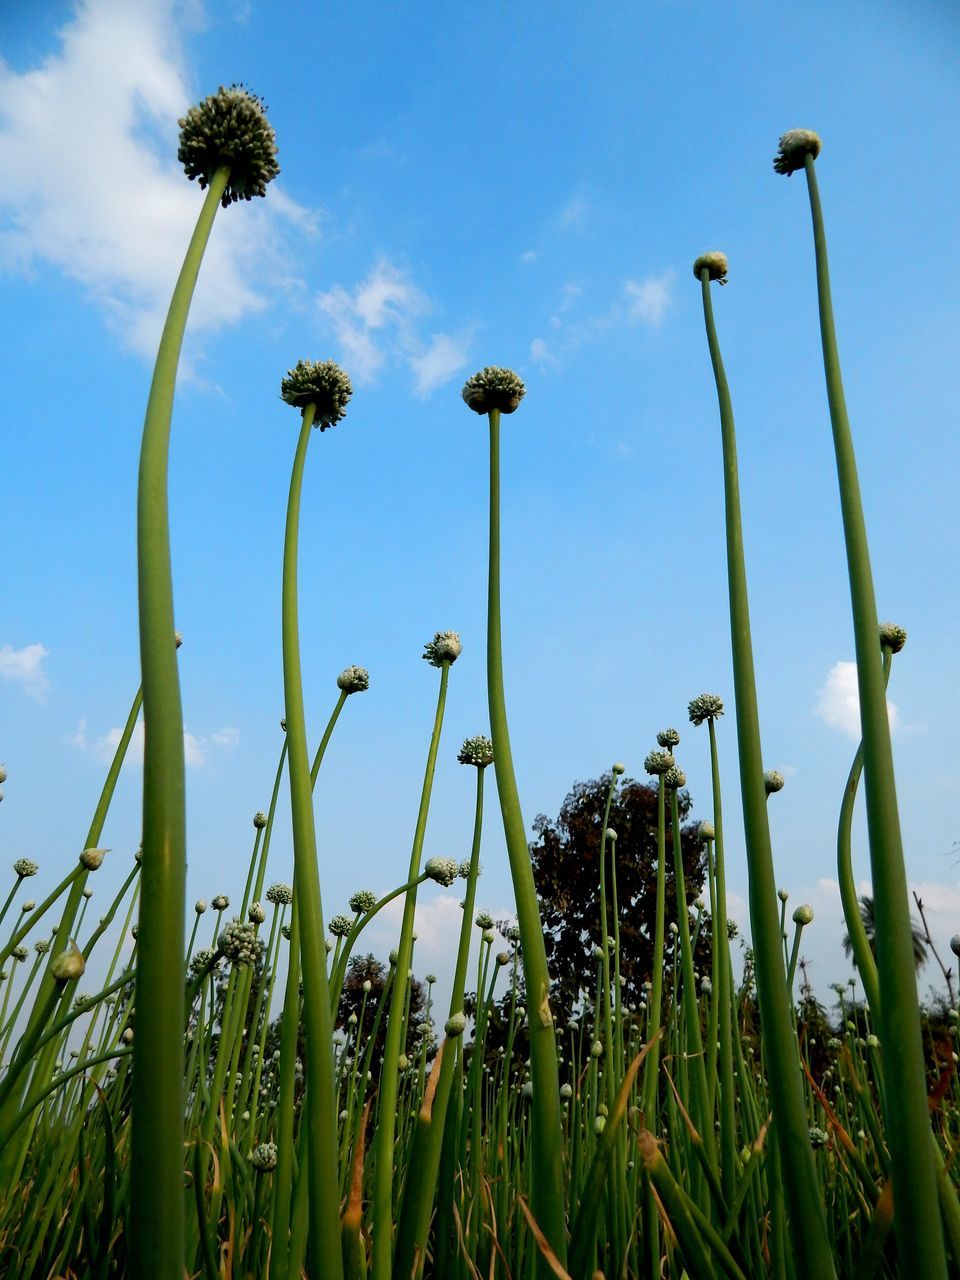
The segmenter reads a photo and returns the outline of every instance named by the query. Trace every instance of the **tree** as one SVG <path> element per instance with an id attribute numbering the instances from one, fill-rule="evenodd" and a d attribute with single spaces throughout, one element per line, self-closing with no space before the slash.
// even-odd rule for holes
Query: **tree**
<path id="1" fill-rule="evenodd" d="M 372 954 L 353 955 L 348 963 L 336 1021 L 336 1029 L 355 1031 L 356 1025 L 351 1026 L 348 1021 L 351 1015 L 362 1021 L 359 1030 L 359 1042 L 365 1049 L 383 993 L 388 974 L 387 967 Z M 413 977 L 409 984 L 409 1008 L 405 1052 L 412 1056 L 419 1047 L 423 1036 L 431 1033 L 425 1015 L 426 1003 L 424 985 Z M 386 1027 L 385 1017 L 381 1017 L 373 1059 L 373 1063 L 378 1063 L 383 1050 Z M 370 981 L 370 991 L 364 992 L 364 983 Z"/>
<path id="2" fill-rule="evenodd" d="M 555 820 L 539 814 L 533 825 L 537 837 L 530 848 L 553 984 L 551 1000 L 556 1016 L 565 1020 L 584 997 L 593 1000 L 596 965 L 591 951 L 601 942 L 599 885 L 600 847 L 604 808 L 611 778 L 609 773 L 600 778 L 574 784 Z M 608 823 L 616 832 L 616 880 L 620 933 L 620 964 L 625 1004 L 636 1004 L 643 996 L 643 983 L 652 977 L 657 877 L 657 786 L 624 778 L 614 794 Z M 702 894 L 705 876 L 704 854 L 693 823 L 686 824 L 681 837 L 687 906 Z M 673 843 L 667 803 L 666 921 L 677 919 Z M 696 954 L 700 967 L 708 964 L 709 922 L 704 913 Z M 605 933 L 613 935 L 612 890 L 608 860 L 608 918 Z M 692 805 L 688 792 L 679 792 L 680 820 L 687 818 Z M 672 957 L 672 935 L 666 930 L 667 957 Z"/>
<path id="3" fill-rule="evenodd" d="M 873 896 L 864 894 L 860 898 L 860 912 L 870 949 L 876 958 L 876 949 L 874 903 Z M 913 954 L 915 967 L 918 971 L 927 962 L 927 949 L 924 930 L 911 918 Z M 847 957 L 852 956 L 853 947 L 849 932 L 843 936 L 842 945 Z"/>

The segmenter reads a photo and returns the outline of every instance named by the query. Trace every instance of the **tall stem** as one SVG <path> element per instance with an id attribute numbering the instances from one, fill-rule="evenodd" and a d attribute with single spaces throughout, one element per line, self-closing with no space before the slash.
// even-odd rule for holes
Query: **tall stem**
<path id="1" fill-rule="evenodd" d="M 713 922 L 716 960 L 713 999 L 718 1002 L 718 1016 L 720 1052 L 720 1107 L 721 1183 L 726 1204 L 733 1204 L 737 1171 L 736 1120 L 734 1088 L 732 1010 L 730 987 L 731 963 L 728 932 L 722 809 L 719 764 L 714 719 L 712 715 L 708 720 L 713 798 L 714 856 L 717 905 L 716 916 Z"/>
<path id="2" fill-rule="evenodd" d="M 161 338 L 145 416 L 140 463 L 137 518 L 139 620 L 145 730 L 143 789 L 143 854 L 136 990 L 137 1025 L 133 1069 L 131 1175 L 131 1274 L 138 1280 L 166 1280 L 183 1272 L 185 1244 L 183 1174 L 184 991 L 181 976 L 184 948 L 186 845 L 183 722 L 174 633 L 174 616 L 167 492 L 169 444 L 177 369 L 189 308 L 206 244 L 230 171 L 224 165 L 214 172 L 176 285 Z"/>
<path id="3" fill-rule="evenodd" d="M 489 411 L 490 441 L 490 510 L 487 661 L 489 711 L 497 785 L 516 902 L 529 1015 L 530 1058 L 533 1093 L 531 1116 L 533 1170 L 532 1187 L 532 1208 L 535 1219 L 561 1264 L 566 1260 L 565 1195 L 562 1153 L 562 1124 L 555 1029 L 549 1002 L 549 975 L 541 920 L 526 834 L 512 759 L 504 695 L 500 602 L 500 410 Z M 545 1276 L 554 1274 L 541 1254 L 537 1272 Z"/>
<path id="4" fill-rule="evenodd" d="M 342 1280 L 337 1163 L 337 1113 L 331 1018 L 320 883 L 303 696 L 299 633 L 297 581 L 299 522 L 304 465 L 316 409 L 312 402 L 305 409 L 291 478 L 284 545 L 282 592 L 282 643 L 286 724 L 295 870 L 294 886 L 299 927 L 306 1045 L 306 1093 L 307 1157 L 303 1171 L 308 1179 L 311 1251 L 324 1275 L 333 1280 Z"/>
<path id="5" fill-rule="evenodd" d="M 757 988 L 772 1107 L 800 1274 L 829 1280 L 836 1274 L 808 1129 L 796 1032 L 787 988 L 766 804 L 742 533 L 734 417 L 713 316 L 709 271 L 705 266 L 701 272 L 704 319 L 718 396 L 722 435 L 729 598 L 741 787 L 749 881 L 751 929 L 756 961 Z"/>
<path id="6" fill-rule="evenodd" d="M 875 915 L 887 1142 L 890 1146 L 896 1212 L 895 1227 L 900 1256 L 918 1274 L 934 1280 L 947 1275 L 944 1244 L 937 1204 L 936 1176 L 930 1149 L 930 1128 L 913 949 L 911 915 L 902 845 L 872 574 L 853 443 L 846 409 L 832 307 L 825 232 L 813 157 L 808 153 L 805 164 L 813 226 L 824 369 L 833 434 L 851 594 L 863 745 L 864 775 Z"/>

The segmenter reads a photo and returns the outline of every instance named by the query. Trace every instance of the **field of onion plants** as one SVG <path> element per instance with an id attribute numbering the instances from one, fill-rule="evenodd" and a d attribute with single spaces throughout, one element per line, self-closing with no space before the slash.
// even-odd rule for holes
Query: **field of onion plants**
<path id="1" fill-rule="evenodd" d="M 146 409 L 139 474 L 137 533 L 142 681 L 77 858 L 50 889 L 35 863 L 19 858 L 0 908 L 0 1275 L 11 1277 L 373 1280 L 670 1277 L 796 1280 L 960 1274 L 960 1212 L 954 1156 L 960 1141 L 953 1017 L 948 1068 L 925 1056 L 885 696 L 892 660 L 907 639 L 901 627 L 879 623 L 833 322 L 824 225 L 815 169 L 821 139 L 799 128 L 783 135 L 773 167 L 806 182 L 811 208 L 824 366 L 835 448 L 856 643 L 862 737 L 841 802 L 837 872 L 863 1000 L 824 1054 L 799 1013 L 796 968 L 809 907 L 790 913 L 775 880 L 766 804 L 783 780 L 762 767 L 733 412 L 713 309 L 713 285 L 728 281 L 725 255 L 705 252 L 694 264 L 719 402 L 734 689 L 731 707 L 709 692 L 689 702 L 683 750 L 710 767 L 713 818 L 698 827 L 709 895 L 692 903 L 684 883 L 678 793 L 685 785 L 677 729 L 652 732 L 644 765 L 658 793 L 658 902 L 645 998 L 626 1005 L 621 982 L 617 836 L 605 817 L 595 832 L 600 863 L 594 980 L 569 1019 L 555 1019 L 540 911 L 509 741 L 500 629 L 500 427 L 526 393 L 516 373 L 490 365 L 466 381 L 462 400 L 489 424 L 488 732 L 465 740 L 457 758 L 477 776 L 470 858 L 422 858 L 451 671 L 462 649 L 457 632 L 436 632 L 422 654 L 436 671 L 436 711 L 406 879 L 383 898 L 359 885 L 342 914 L 324 917 L 312 792 L 347 702 L 369 686 L 364 668 L 345 668 L 321 739 L 308 740 L 301 675 L 297 586 L 301 489 L 309 443 L 344 417 L 353 388 L 336 363 L 299 360 L 280 386 L 299 423 L 287 506 L 282 583 L 283 720 L 270 804 L 252 817 L 252 845 L 243 893 L 185 902 L 184 745 L 167 514 L 167 464 L 176 373 L 190 302 L 218 209 L 263 194 L 277 171 L 275 138 L 260 101 L 237 85 L 208 97 L 181 120 L 180 161 L 207 192 L 170 305 Z M 464 908 L 448 1005 L 413 1019 L 414 917 L 419 886 L 461 883 Z M 115 899 L 94 924 L 87 910 L 111 801 L 141 709 L 145 722 L 142 844 Z M 749 881 L 752 960 L 742 980 L 734 978 L 728 921 L 721 782 L 725 726 L 728 777 L 736 749 Z M 475 903 L 487 773 L 492 770 L 514 888 L 516 921 L 499 929 Z M 403 918 L 382 989 L 363 983 L 359 1015 L 338 1018 L 347 972 L 371 920 L 398 896 Z M 862 778 L 868 821 L 876 948 L 863 927 L 850 859 L 852 812 Z M 295 865 L 277 868 L 269 859 L 278 796 L 289 787 Z M 83 980 L 95 947 L 120 934 L 112 956 L 97 956 L 99 990 Z M 691 908 L 667 913 L 666 875 L 671 861 L 677 900 Z M 607 816 L 625 770 L 610 769 Z M 494 1004 L 502 1037 L 488 1045 Z M 467 972 L 477 929 L 480 960 Z"/>

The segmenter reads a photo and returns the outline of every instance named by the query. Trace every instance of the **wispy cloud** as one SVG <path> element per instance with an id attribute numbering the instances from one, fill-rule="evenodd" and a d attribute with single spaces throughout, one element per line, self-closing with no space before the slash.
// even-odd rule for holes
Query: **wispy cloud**
<path id="1" fill-rule="evenodd" d="M 655 328 L 660 326 L 666 314 L 673 305 L 675 272 L 669 268 L 657 274 L 648 276 L 640 280 L 627 280 L 624 286 L 624 293 L 627 303 L 627 316 L 632 321 L 638 321 Z"/>
<path id="2" fill-rule="evenodd" d="M 840 661 L 831 668 L 823 685 L 818 692 L 815 707 L 816 712 L 828 725 L 843 732 L 852 738 L 859 739 L 861 735 L 860 710 L 856 662 Z M 891 731 L 899 726 L 899 717 L 896 705 L 887 698 L 888 715 Z"/>
<path id="3" fill-rule="evenodd" d="M 415 394 L 425 396 L 448 381 L 467 364 L 471 334 L 468 330 L 455 335 L 436 331 L 428 340 L 421 334 L 419 320 L 433 310 L 432 302 L 403 271 L 384 257 L 379 257 L 364 280 L 351 289 L 338 284 L 317 297 L 317 305 L 323 318 L 332 328 L 350 375 L 362 382 L 374 382 L 383 368 L 399 365 L 413 374 Z"/>
<path id="4" fill-rule="evenodd" d="M 561 229 L 568 231 L 582 231 L 585 227 L 591 211 L 591 206 L 582 188 L 578 188 L 565 203 L 559 212 L 557 221 Z"/>
<path id="5" fill-rule="evenodd" d="M 40 698 L 50 685 L 43 669 L 43 660 L 50 654 L 42 643 L 35 643 L 18 650 L 9 645 L 0 648 L 0 676 L 18 683 L 29 693 Z"/>
<path id="6" fill-rule="evenodd" d="M 207 735 L 197 736 L 185 728 L 184 735 L 184 748 L 185 762 L 188 767 L 199 768 L 206 764 L 213 750 L 233 747 L 239 742 L 240 734 L 236 728 L 226 727 Z M 112 760 L 124 731 L 118 726 L 111 728 L 104 735 L 90 738 L 86 719 L 80 719 L 76 732 L 69 736 L 70 742 L 80 750 L 89 750 L 100 759 L 106 761 Z M 127 760 L 133 763 L 143 762 L 144 742 L 144 725 L 141 719 L 136 725 L 127 752 Z"/>
<path id="7" fill-rule="evenodd" d="M 39 66 L 19 73 L 0 61 L 0 166 L 5 178 L 0 193 L 0 269 L 27 271 L 37 262 L 47 262 L 87 288 L 128 347 L 148 355 L 155 349 L 173 284 L 196 219 L 201 194 L 176 165 L 177 119 L 192 102 L 178 35 L 182 7 L 173 0 L 82 0 L 72 21 L 60 31 L 61 49 Z M 205 259 L 191 314 L 192 333 L 217 329 L 267 307 L 274 293 L 291 285 L 286 234 L 290 227 L 309 234 L 315 227 L 314 215 L 274 189 L 265 201 L 222 211 Z"/>

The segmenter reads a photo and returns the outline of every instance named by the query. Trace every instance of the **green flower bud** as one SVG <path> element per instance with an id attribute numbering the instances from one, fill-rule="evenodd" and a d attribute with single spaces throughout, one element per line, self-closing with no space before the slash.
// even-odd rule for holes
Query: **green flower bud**
<path id="1" fill-rule="evenodd" d="M 651 751 L 644 759 L 644 768 L 647 773 L 653 775 L 666 774 L 675 764 L 672 754 L 666 751 Z"/>
<path id="2" fill-rule="evenodd" d="M 458 865 L 455 860 L 448 858 L 432 857 L 424 864 L 424 871 L 428 877 L 443 887 L 450 887 L 457 877 Z"/>
<path id="3" fill-rule="evenodd" d="M 276 1144 L 268 1141 L 258 1144 L 251 1153 L 250 1162 L 258 1172 L 271 1172 L 276 1168 L 278 1157 L 278 1150 Z"/>
<path id="4" fill-rule="evenodd" d="M 712 251 L 701 255 L 696 259 L 693 265 L 693 274 L 698 280 L 702 280 L 702 273 L 705 268 L 708 272 L 708 277 L 711 281 L 715 281 L 722 285 L 727 284 L 728 264 L 726 255 L 722 252 Z"/>
<path id="5" fill-rule="evenodd" d="M 669 789 L 682 789 L 686 784 L 686 775 L 681 769 L 674 765 L 663 774 L 664 785 Z"/>
<path id="6" fill-rule="evenodd" d="M 354 893 L 350 898 L 348 902 L 349 907 L 355 914 L 359 915 L 368 913 L 376 906 L 378 899 L 375 893 L 370 890 L 361 890 Z"/>
<path id="7" fill-rule="evenodd" d="M 80 863 L 89 871 L 95 871 L 101 866 L 106 854 L 110 850 L 97 848 L 92 848 L 84 850 L 80 855 L 79 858 Z"/>
<path id="8" fill-rule="evenodd" d="M 509 414 L 514 412 L 525 394 L 525 386 L 521 379 L 509 369 L 493 366 L 487 366 L 469 378 L 462 389 L 462 398 L 469 408 L 480 414 L 496 410 Z"/>
<path id="9" fill-rule="evenodd" d="M 821 139 L 815 132 L 804 129 L 793 129 L 782 135 L 779 141 L 778 153 L 773 162 L 775 170 L 778 174 L 789 175 L 804 167 L 806 155 L 811 154 L 815 160 L 821 149 Z"/>
<path id="10" fill-rule="evenodd" d="M 768 796 L 776 793 L 783 789 L 785 781 L 783 774 L 776 770 L 771 770 L 764 773 L 763 777 L 765 790 Z"/>
<path id="11" fill-rule="evenodd" d="M 688 706 L 688 713 L 690 721 L 697 727 L 707 720 L 715 718 L 723 714 L 723 701 L 718 695 L 705 693 L 691 700 Z"/>
<path id="12" fill-rule="evenodd" d="M 251 923 L 255 925 L 261 924 L 265 921 L 266 915 L 265 909 L 262 904 L 258 902 L 253 902 L 248 908 L 248 918 Z"/>
<path id="13" fill-rule="evenodd" d="M 191 108 L 179 122 L 181 130 L 178 157 L 189 180 L 198 179 L 202 190 L 209 185 L 215 172 L 224 165 L 230 166 L 229 179 L 220 203 L 226 208 L 231 202 L 265 195 L 266 185 L 279 174 L 275 133 L 266 118 L 264 103 L 240 84 L 226 88 L 221 85 L 217 92 Z"/>
<path id="14" fill-rule="evenodd" d="M 37 874 L 39 868 L 37 863 L 29 859 L 22 858 L 17 860 L 13 864 L 13 869 L 18 878 L 28 878 Z"/>
<path id="15" fill-rule="evenodd" d="M 293 898 L 293 892 L 291 886 L 278 882 L 269 886 L 266 893 L 266 897 L 269 902 L 274 905 L 291 905 Z"/>
<path id="16" fill-rule="evenodd" d="M 483 735 L 477 735 L 464 740 L 457 758 L 459 763 L 474 766 L 481 769 L 490 765 L 494 760 L 493 745 L 490 739 Z"/>
<path id="17" fill-rule="evenodd" d="M 335 937 L 344 937 L 348 936 L 352 928 L 352 921 L 346 915 L 338 914 L 333 917 L 329 922 L 328 927 L 331 934 Z"/>
<path id="18" fill-rule="evenodd" d="M 672 751 L 672 748 L 679 744 L 680 740 L 679 732 L 674 728 L 667 728 L 657 733 L 657 742 L 665 750 Z"/>
<path id="19" fill-rule="evenodd" d="M 256 830 L 262 830 L 266 827 L 268 819 L 266 814 L 259 810 L 253 817 L 253 824 Z"/>
<path id="20" fill-rule="evenodd" d="M 793 911 L 793 922 L 801 926 L 805 926 L 810 924 L 814 917 L 813 908 L 808 904 L 801 904 Z"/>
<path id="21" fill-rule="evenodd" d="M 358 692 L 366 691 L 369 687 L 369 674 L 365 668 L 356 665 L 352 665 L 345 668 L 339 675 L 336 682 L 339 689 L 349 695 Z"/>
<path id="22" fill-rule="evenodd" d="M 314 362 L 299 360 L 294 368 L 288 372 L 281 384 L 281 398 L 287 403 L 304 411 L 312 403 L 315 407 L 314 426 L 323 431 L 339 422 L 345 416 L 346 406 L 352 394 L 352 386 L 348 375 L 334 361 Z"/>
<path id="23" fill-rule="evenodd" d="M 884 649 L 889 649 L 893 654 L 901 651 L 907 641 L 907 633 L 904 628 L 892 623 L 886 622 L 879 625 L 879 633 L 881 645 Z"/>
<path id="24" fill-rule="evenodd" d="M 466 1026 L 466 1016 L 461 1010 L 450 1016 L 445 1024 L 445 1032 L 447 1036 L 454 1038 L 463 1034 Z"/>
<path id="25" fill-rule="evenodd" d="M 85 960 L 74 939 L 70 939 L 66 950 L 55 957 L 50 966 L 50 972 L 55 981 L 59 983 L 64 983 L 81 977 L 85 970 Z"/>
<path id="26" fill-rule="evenodd" d="M 462 645 L 458 633 L 451 631 L 435 633 L 434 639 L 426 644 L 422 658 L 439 669 L 445 664 L 452 665 L 460 655 L 462 651 Z"/>

